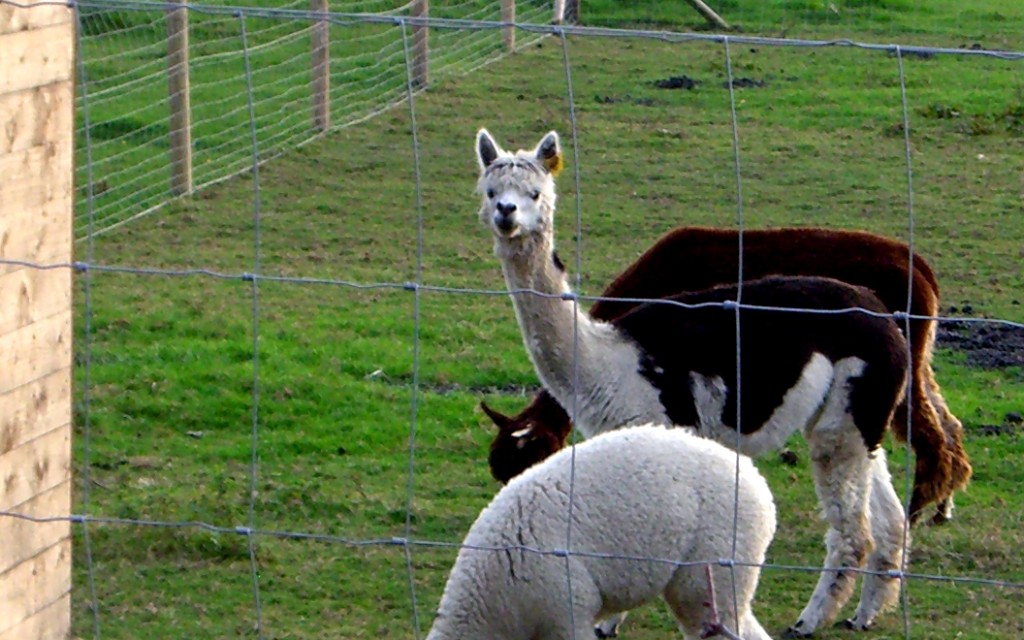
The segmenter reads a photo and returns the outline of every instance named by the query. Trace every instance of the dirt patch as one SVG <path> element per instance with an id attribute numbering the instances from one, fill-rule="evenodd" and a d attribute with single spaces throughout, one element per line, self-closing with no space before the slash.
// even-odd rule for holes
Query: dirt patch
<path id="1" fill-rule="evenodd" d="M 741 88 L 761 88 L 767 85 L 765 80 L 743 77 L 733 78 L 732 85 L 734 89 Z M 729 81 L 727 80 L 722 83 L 723 88 L 729 88 Z"/>
<path id="2" fill-rule="evenodd" d="M 930 51 L 918 50 L 901 50 L 900 55 L 903 59 L 910 58 L 914 58 L 927 60 L 935 57 L 935 53 Z M 891 57 L 896 57 L 896 51 L 891 51 L 887 54 Z"/>
<path id="3" fill-rule="evenodd" d="M 1015 436 L 1024 434 L 1024 427 L 1018 422 L 1013 421 L 1014 417 L 1019 418 L 1020 414 L 1016 412 L 1010 412 L 1004 419 L 1003 424 L 982 424 L 973 426 L 969 425 L 965 425 L 966 428 L 975 433 L 986 436 Z"/>
<path id="4" fill-rule="evenodd" d="M 656 88 L 675 90 L 681 89 L 686 90 L 694 90 L 702 81 L 683 75 L 680 76 L 673 76 L 653 81 Z M 767 85 L 767 80 L 745 77 L 732 78 L 732 86 L 735 89 L 748 88 L 761 88 Z M 721 84 L 722 87 L 728 89 L 730 85 L 729 80 L 725 80 Z M 797 78 L 787 78 L 787 80 L 795 81 Z"/>
<path id="5" fill-rule="evenodd" d="M 625 103 L 640 106 L 654 106 L 657 102 L 651 98 L 635 98 L 629 94 L 622 95 L 624 96 L 594 95 L 595 102 L 599 104 L 610 104 Z"/>
<path id="6" fill-rule="evenodd" d="M 959 320 L 939 323 L 936 345 L 965 353 L 968 366 L 986 369 L 1000 369 L 1012 367 L 1024 367 L 1024 328 L 993 322 Z M 965 428 L 976 435 L 989 436 L 1015 437 L 1024 435 L 1024 415 L 1019 411 L 1011 411 L 1004 416 L 1001 424 L 965 424 Z M 949 312 L 954 314 L 971 315 L 974 311 L 969 304 L 959 308 L 950 308 Z"/>
<path id="7" fill-rule="evenodd" d="M 996 323 L 965 321 L 940 322 L 937 334 L 937 342 L 939 346 L 958 350 L 965 353 L 967 362 L 970 366 L 988 369 L 1024 366 L 1024 329 L 1014 326 Z"/>
<path id="8" fill-rule="evenodd" d="M 654 85 L 658 88 L 665 89 L 679 89 L 692 90 L 701 82 L 683 74 L 682 76 L 675 76 L 655 81 Z"/>

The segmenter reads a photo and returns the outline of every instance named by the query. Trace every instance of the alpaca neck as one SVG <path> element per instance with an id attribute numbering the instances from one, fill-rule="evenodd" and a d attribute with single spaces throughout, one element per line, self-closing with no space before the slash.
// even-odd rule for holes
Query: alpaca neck
<path id="1" fill-rule="evenodd" d="M 509 290 L 532 290 L 546 295 L 540 296 L 529 293 L 519 293 L 512 296 L 517 318 L 527 349 L 545 384 L 550 375 L 565 379 L 565 372 L 558 373 L 565 368 L 570 376 L 573 368 L 573 347 L 577 332 L 581 339 L 592 332 L 585 331 L 594 322 L 579 309 L 578 302 L 560 297 L 571 292 L 565 273 L 556 266 L 551 239 L 534 237 L 499 245 L 498 252 L 502 257 L 502 268 Z"/>
<path id="2" fill-rule="evenodd" d="M 503 271 L 508 289 L 530 289 L 546 294 L 559 296 L 570 292 L 565 272 L 556 266 L 553 254 L 553 244 L 550 238 L 542 237 L 534 237 L 518 238 L 496 243 L 496 254 L 501 258 Z M 569 302 L 569 307 L 573 306 L 571 301 L 530 296 L 528 301 L 557 302 L 561 303 Z M 519 309 L 521 297 L 515 296 L 514 301 Z"/>
<path id="3" fill-rule="evenodd" d="M 571 292 L 566 275 L 556 264 L 550 239 L 527 238 L 498 243 L 496 251 L 502 259 L 502 268 L 509 291 L 530 290 L 546 295 L 538 295 L 528 292 L 516 293 L 512 298 L 525 346 L 543 384 L 567 410 L 572 411 L 572 397 L 579 383 L 579 392 L 583 394 L 594 379 L 594 373 L 601 368 L 601 354 L 618 342 L 615 331 L 610 325 L 594 321 L 580 309 L 579 303 L 561 296 Z"/>
<path id="4" fill-rule="evenodd" d="M 496 249 L 510 291 L 528 289 L 544 294 L 540 296 L 527 292 L 513 294 L 512 298 L 524 343 L 542 383 L 569 414 L 586 436 L 628 424 L 669 423 L 659 398 L 659 392 L 639 372 L 640 352 L 634 342 L 611 324 L 594 320 L 579 308 L 578 302 L 561 297 L 570 292 L 565 272 L 556 265 L 551 238 L 528 237 L 497 242 Z"/>

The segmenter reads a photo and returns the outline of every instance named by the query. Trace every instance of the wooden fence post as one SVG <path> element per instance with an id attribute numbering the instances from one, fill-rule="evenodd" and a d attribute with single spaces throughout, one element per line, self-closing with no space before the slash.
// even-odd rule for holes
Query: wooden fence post
<path id="1" fill-rule="evenodd" d="M 702 0 L 686 0 L 708 23 L 717 28 L 724 30 L 731 30 L 731 26 Z"/>
<path id="2" fill-rule="evenodd" d="M 555 24 L 561 24 L 564 20 L 566 4 L 566 0 L 555 0 L 554 5 L 554 9 L 552 21 Z"/>
<path id="3" fill-rule="evenodd" d="M 171 176 L 170 181 L 170 192 L 174 196 L 192 193 L 193 188 L 192 161 L 190 85 L 189 78 L 189 28 L 188 8 L 182 7 L 169 10 L 167 17 L 168 31 L 168 42 L 167 49 L 169 81 L 168 85 L 170 114 L 169 123 Z M 169 0 L 183 5 L 186 0 Z"/>
<path id="4" fill-rule="evenodd" d="M 412 83 L 415 88 L 424 88 L 428 85 L 429 77 L 429 28 L 425 25 L 413 25 L 412 74 Z M 429 0 L 413 0 L 411 10 L 411 17 L 429 17 Z"/>
<path id="5" fill-rule="evenodd" d="M 501 0 L 501 21 L 511 23 L 515 22 L 516 12 L 516 7 L 515 0 Z M 507 51 L 511 52 L 515 50 L 515 26 L 505 26 L 502 31 L 504 45 Z"/>
<path id="6" fill-rule="evenodd" d="M 312 93 L 313 129 L 319 132 L 327 130 L 330 126 L 330 58 L 329 25 L 326 16 L 328 9 L 328 0 L 311 0 L 311 11 L 322 15 L 313 25 L 311 38 L 312 52 Z"/>
<path id="7" fill-rule="evenodd" d="M 71 457 L 72 271 L 67 267 L 43 269 L 0 262 L 0 510 L 35 518 L 65 518 L 39 522 L 0 514 L 0 640 L 35 640 L 70 637 L 71 541 Z M 0 111 L 8 122 L 0 141 L 0 259 L 41 264 L 68 264 L 72 261 L 74 83 L 74 13 L 67 6 L 29 1 L 28 6 L 0 5 L 0 50 L 9 64 L 0 64 Z"/>
<path id="8" fill-rule="evenodd" d="M 565 22 L 572 24 L 579 24 L 580 20 L 580 4 L 582 0 L 565 0 L 564 14 L 563 18 Z"/>

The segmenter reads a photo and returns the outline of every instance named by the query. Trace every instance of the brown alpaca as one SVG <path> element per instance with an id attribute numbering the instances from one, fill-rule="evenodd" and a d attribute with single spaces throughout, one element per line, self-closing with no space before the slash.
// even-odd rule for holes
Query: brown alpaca
<path id="1" fill-rule="evenodd" d="M 930 318 L 938 315 L 938 285 L 927 261 L 915 254 L 910 314 L 930 317 L 910 320 L 909 337 L 912 349 L 911 441 L 916 457 L 915 483 L 910 506 L 912 521 L 918 521 L 928 503 L 939 503 L 933 521 L 942 522 L 951 518 L 954 492 L 965 487 L 971 477 L 971 465 L 962 444 L 963 426 L 949 410 L 935 380 L 931 364 L 936 322 Z M 771 274 L 828 276 L 872 289 L 891 312 L 907 311 L 910 251 L 906 244 L 868 233 L 811 228 L 744 231 L 744 279 L 753 279 Z M 685 291 L 694 291 L 737 280 L 739 235 L 736 231 L 684 226 L 666 234 L 600 294 L 608 298 L 662 298 Z M 503 483 L 563 447 L 572 427 L 569 416 L 549 393 L 543 390 L 516 416 L 506 416 L 480 403 L 499 430 L 492 443 L 489 461 L 493 477 Z M 588 311 L 592 319 L 612 320 L 633 309 L 639 303 L 627 301 L 599 300 Z M 902 441 L 906 441 L 906 404 L 897 409 L 893 432 Z"/>

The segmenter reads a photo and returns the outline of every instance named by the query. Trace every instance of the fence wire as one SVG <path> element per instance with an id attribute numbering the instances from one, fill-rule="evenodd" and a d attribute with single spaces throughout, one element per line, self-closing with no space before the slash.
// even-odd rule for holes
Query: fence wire
<path id="1" fill-rule="evenodd" d="M 247 170 L 245 84 L 250 79 L 257 94 L 258 132 L 266 158 L 319 137 L 309 124 L 309 35 L 317 15 L 297 0 L 266 6 L 236 7 L 250 17 L 249 52 L 254 70 L 251 79 L 241 73 L 242 46 L 233 26 L 235 6 L 210 3 L 173 4 L 88 0 L 76 4 L 82 17 L 82 49 L 88 72 L 94 115 L 91 125 L 95 206 L 94 233 L 102 232 L 163 207 L 173 195 L 168 185 L 167 137 L 174 133 L 163 52 L 168 40 L 167 10 L 178 5 L 190 10 L 190 60 L 194 187 L 196 191 Z M 365 1 L 332 1 L 330 100 L 333 129 L 353 125 L 405 101 L 403 40 L 395 18 L 409 16 L 410 4 L 397 4 L 386 11 L 365 15 Z M 404 24 L 426 24 L 437 28 L 431 46 L 431 75 L 439 80 L 471 72 L 503 56 L 497 2 L 440 3 L 432 18 L 411 18 Z M 517 18 L 526 46 L 534 38 L 554 32 L 546 23 L 550 8 L 539 0 L 517 0 Z M 795 40 L 733 37 L 736 43 L 817 46 L 822 44 Z M 650 32 L 645 35 L 676 41 L 717 37 L 712 35 Z M 631 37 L 636 31 L 616 29 L 586 29 L 592 35 Z M 74 234 L 85 237 L 87 213 L 80 207 Z M 1014 52 L 971 51 L 978 55 L 1017 56 Z M 928 47 L 903 47 L 910 54 L 937 51 Z M 835 41 L 838 46 L 887 47 Z M 80 161 L 78 183 L 85 184 Z M 568 27 L 564 33 L 584 33 Z M 86 195 L 79 187 L 79 202 Z"/>
<path id="2" fill-rule="evenodd" d="M 507 24 L 491 20 L 478 4 L 453 5 L 451 12 L 462 17 L 418 19 L 404 16 L 405 6 L 373 15 L 330 14 L 332 28 L 364 28 L 352 40 L 363 41 L 399 73 L 392 79 L 368 75 L 366 102 L 351 111 L 347 123 L 366 117 L 384 104 L 406 103 L 410 113 L 416 229 L 415 276 L 410 282 L 377 282 L 264 274 L 260 167 L 269 157 L 309 136 L 303 125 L 291 125 L 283 113 L 303 110 L 284 84 L 261 79 L 277 66 L 297 64 L 301 57 L 286 50 L 307 34 L 312 16 L 294 3 L 277 8 L 189 6 L 191 13 L 209 18 L 203 27 L 218 35 L 199 47 L 219 75 L 206 81 L 210 90 L 237 85 L 228 91 L 244 96 L 245 104 L 234 112 L 228 103 L 234 96 L 198 100 L 211 114 L 200 119 L 225 136 L 207 147 L 227 159 L 214 162 L 207 183 L 244 170 L 252 178 L 253 260 L 250 272 L 229 272 L 206 268 L 176 269 L 98 263 L 92 246 L 95 235 L 137 215 L 136 207 L 150 208 L 167 194 L 159 188 L 153 196 L 140 185 L 165 171 L 145 164 L 151 157 L 164 155 L 159 145 L 123 150 L 125 140 L 160 128 L 164 116 L 145 116 L 146 108 L 164 108 L 166 97 L 154 98 L 152 105 L 120 112 L 115 101 L 163 78 L 163 71 L 150 64 L 136 66 L 123 58 L 152 56 L 153 35 L 164 28 L 163 16 L 154 16 L 154 4 L 82 2 L 75 6 L 79 24 L 80 202 L 81 215 L 76 229 L 85 241 L 85 256 L 71 263 L 43 264 L 0 259 L 0 263 L 33 269 L 73 269 L 83 289 L 83 335 L 78 363 L 83 381 L 79 405 L 82 430 L 80 513 L 37 517 L 4 510 L 0 516 L 40 523 L 66 521 L 82 526 L 93 636 L 100 639 L 105 605 L 97 597 L 91 526 L 113 526 L 191 529 L 245 537 L 256 637 L 266 637 L 257 539 L 268 538 L 327 543 L 353 547 L 402 547 L 406 571 L 413 636 L 422 637 L 413 552 L 417 548 L 461 549 L 500 552 L 513 550 L 565 558 L 583 557 L 663 563 L 678 567 L 710 563 L 731 567 L 744 565 L 730 557 L 694 560 L 603 554 L 575 548 L 568 527 L 564 549 L 543 549 L 520 545 L 496 548 L 464 546 L 457 542 L 416 538 L 413 525 L 421 360 L 423 296 L 508 296 L 510 291 L 439 286 L 424 283 L 424 237 L 423 184 L 409 29 L 423 23 L 445 31 L 453 70 L 470 70 L 501 52 L 493 37 Z M 95 302 L 91 284 L 94 274 L 123 274 L 141 278 L 208 279 L 248 283 L 251 306 L 251 422 L 246 525 L 95 516 L 90 498 L 93 438 L 91 427 L 93 310 Z M 412 372 L 403 536 L 363 539 L 309 532 L 261 529 L 257 504 L 261 417 L 261 289 L 265 283 L 408 293 L 412 304 Z M 1024 60 L 1024 52 L 910 47 L 843 41 L 815 41 L 558 26 L 522 21 L 515 28 L 533 36 L 557 35 L 562 48 L 568 110 L 576 168 L 576 286 L 579 290 L 583 235 L 581 159 L 569 49 L 566 36 L 657 39 L 670 42 L 711 41 L 722 45 L 729 90 L 738 229 L 745 229 L 740 131 L 730 46 L 735 44 L 808 48 L 845 47 L 895 53 L 905 146 L 908 239 L 913 257 L 915 222 L 910 123 L 903 58 L 908 51 L 933 55 L 986 56 L 1009 60 Z M 694 305 L 671 300 L 568 295 L 574 303 L 619 300 L 698 308 L 717 305 L 736 310 L 738 339 L 741 308 L 796 313 L 889 315 L 905 323 L 918 319 L 998 324 L 1024 330 L 1023 323 L 970 317 L 924 316 L 912 314 L 909 295 L 905 313 L 883 314 L 860 309 L 828 311 L 756 306 L 738 300 Z M 908 571 L 905 552 L 903 566 L 884 575 L 901 579 L 903 586 L 903 635 L 910 639 L 912 607 L 906 596 L 912 580 L 1024 590 L 1024 582 L 969 575 L 954 576 Z M 763 569 L 820 573 L 821 566 L 768 564 Z M 342 68 L 362 66 L 358 52 L 338 59 Z M 905 462 L 908 500 L 912 470 L 909 452 Z M 148 119 L 157 124 L 137 126 L 123 119 Z M 510 293 L 553 297 L 531 289 Z M 738 265 L 738 282 L 744 283 L 743 260 Z M 345 90 L 346 100 L 362 89 Z M 741 353 L 736 351 L 737 368 L 742 366 Z M 775 539 L 788 535 L 780 528 Z M 739 521 L 734 517 L 734 541 Z"/>
<path id="3" fill-rule="evenodd" d="M 78 94 L 90 93 L 93 115 L 90 127 L 94 199 L 93 233 L 104 232 L 162 207 L 175 195 L 169 184 L 168 137 L 175 133 L 165 54 L 168 44 L 170 10 L 179 6 L 188 9 L 189 61 L 193 181 L 193 192 L 249 170 L 247 84 L 252 84 L 259 137 L 264 159 L 322 136 L 310 123 L 310 36 L 316 17 L 307 0 L 280 0 L 269 7 L 266 2 L 236 3 L 141 3 L 102 1 L 76 3 L 81 17 L 81 48 L 90 83 Z M 405 58 L 398 18 L 409 16 L 411 4 L 391 1 L 333 0 L 329 50 L 331 130 L 347 127 L 394 107 L 405 100 Z M 500 35 L 491 30 L 448 30 L 438 33 L 431 43 L 431 75 L 439 81 L 472 71 L 505 55 Z M 498 3 L 477 2 L 442 3 L 433 11 L 438 18 L 499 21 Z M 541 23 L 551 10 L 539 0 L 518 0 L 520 20 Z M 80 240 L 88 233 L 88 212 L 79 206 L 74 231 Z M 240 41 L 236 12 L 243 11 L 249 24 L 246 45 Z M 358 16 L 369 7 L 381 8 L 372 21 Z M 78 162 L 78 185 L 86 184 L 85 162 Z M 252 73 L 245 75 L 242 55 L 249 55 Z M 80 185 L 78 202 L 86 198 Z M 85 138 L 79 125 L 78 140 Z"/>

